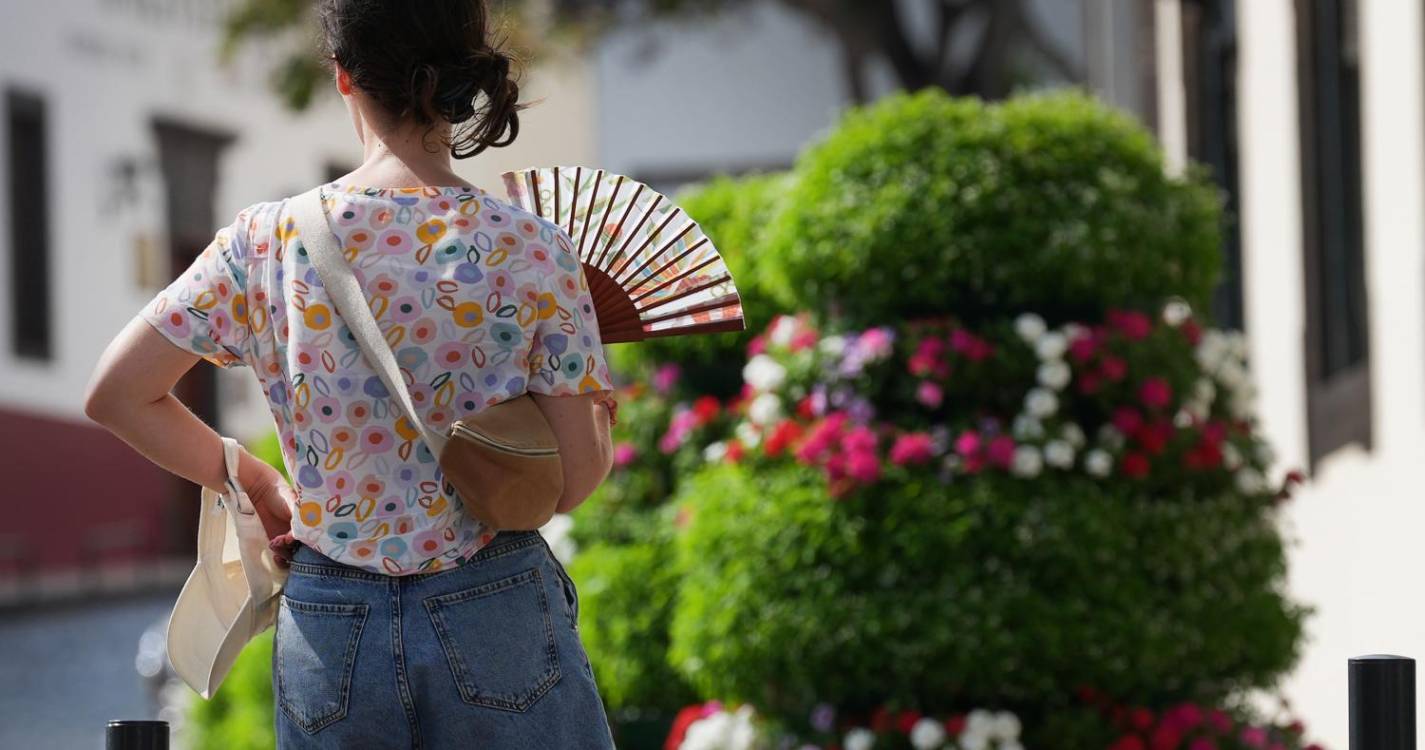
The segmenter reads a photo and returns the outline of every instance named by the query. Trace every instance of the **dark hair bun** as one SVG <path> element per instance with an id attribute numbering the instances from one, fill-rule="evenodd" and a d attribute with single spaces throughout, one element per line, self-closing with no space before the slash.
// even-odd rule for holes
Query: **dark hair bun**
<path id="1" fill-rule="evenodd" d="M 455 158 L 469 158 L 490 147 L 510 145 L 518 135 L 519 89 L 511 74 L 512 58 L 486 40 L 487 12 L 484 0 L 423 0 L 417 13 L 407 0 L 321 0 L 319 15 L 330 56 L 351 74 L 353 83 L 397 120 L 409 119 L 432 127 L 442 121 L 456 125 L 447 144 Z"/>

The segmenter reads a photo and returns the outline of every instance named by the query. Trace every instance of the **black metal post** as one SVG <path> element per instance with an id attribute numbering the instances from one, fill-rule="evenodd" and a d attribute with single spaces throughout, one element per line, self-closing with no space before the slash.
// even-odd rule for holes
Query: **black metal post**
<path id="1" fill-rule="evenodd" d="M 106 750 L 169 750 L 169 728 L 166 721 L 139 720 L 109 720 L 106 732 Z"/>
<path id="2" fill-rule="evenodd" d="M 1415 662 L 1412 658 L 1390 655 L 1368 655 L 1349 659 L 1349 682 L 1350 750 L 1416 750 Z"/>

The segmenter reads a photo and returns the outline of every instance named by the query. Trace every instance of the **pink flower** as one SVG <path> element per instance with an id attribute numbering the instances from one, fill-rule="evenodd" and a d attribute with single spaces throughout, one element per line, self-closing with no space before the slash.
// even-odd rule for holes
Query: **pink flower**
<path id="1" fill-rule="evenodd" d="M 1084 333 L 1074 338 L 1069 345 L 1069 354 L 1076 362 L 1085 363 L 1094 356 L 1098 349 L 1098 343 L 1095 337 L 1089 333 Z"/>
<path id="2" fill-rule="evenodd" d="M 917 388 L 915 397 L 918 402 L 927 407 L 933 409 L 938 408 L 943 401 L 943 389 L 939 385 L 932 381 L 922 381 Z"/>
<path id="3" fill-rule="evenodd" d="M 964 329 L 957 328 L 950 334 L 949 343 L 952 350 L 972 361 L 978 362 L 987 358 L 993 353 L 993 347 L 987 342 Z"/>
<path id="4" fill-rule="evenodd" d="M 843 435 L 841 441 L 841 448 L 848 452 L 874 452 L 877 445 L 877 436 L 871 428 L 864 425 L 858 425 Z"/>
<path id="5" fill-rule="evenodd" d="M 789 343 L 789 349 L 794 352 L 809 348 L 816 344 L 820 338 L 815 330 L 807 328 L 799 331 L 794 334 Z"/>
<path id="6" fill-rule="evenodd" d="M 966 430 L 956 439 L 954 447 L 957 454 L 967 458 L 979 452 L 981 447 L 981 439 L 979 435 L 971 430 Z"/>
<path id="7" fill-rule="evenodd" d="M 987 457 L 990 463 L 1002 469 L 1008 469 L 1013 463 L 1016 446 L 1014 440 L 1006 434 L 993 438 L 987 448 Z"/>
<path id="8" fill-rule="evenodd" d="M 614 447 L 613 460 L 615 466 L 619 468 L 623 468 L 634 462 L 638 456 L 638 451 L 632 444 L 625 442 L 621 442 Z"/>
<path id="9" fill-rule="evenodd" d="M 1189 745 L 1189 750 L 1218 750 L 1218 746 L 1211 739 L 1205 738 L 1197 738 Z"/>
<path id="10" fill-rule="evenodd" d="M 893 338 L 889 328 L 885 327 L 869 328 L 860 334 L 856 347 L 869 359 L 879 359 L 890 355 Z"/>
<path id="11" fill-rule="evenodd" d="M 681 376 L 681 367 L 675 363 L 667 363 L 657 368 L 652 377 L 652 385 L 655 391 L 660 394 L 666 394 L 674 388 Z"/>
<path id="12" fill-rule="evenodd" d="M 748 342 L 747 349 L 747 353 L 749 357 L 764 353 L 767 347 L 766 339 L 764 335 L 757 335 Z"/>
<path id="13" fill-rule="evenodd" d="M 1107 316 L 1109 325 L 1113 327 L 1131 341 L 1136 341 L 1146 338 L 1152 331 L 1152 321 L 1146 314 L 1136 311 L 1110 311 Z"/>
<path id="14" fill-rule="evenodd" d="M 859 482 L 867 484 L 875 482 L 879 478 L 881 470 L 880 463 L 874 452 L 865 450 L 853 450 L 846 453 L 846 469 L 849 476 Z"/>
<path id="15" fill-rule="evenodd" d="M 923 432 L 901 434 L 897 438 L 890 452 L 890 461 L 897 465 L 918 464 L 928 462 L 933 456 L 933 446 L 931 436 Z"/>
<path id="16" fill-rule="evenodd" d="M 940 377 L 948 376 L 948 367 L 943 360 L 943 356 L 945 349 L 945 343 L 937 338 L 924 338 L 917 346 L 917 350 L 910 358 L 908 364 L 909 372 L 914 375 L 923 376 L 933 373 Z"/>
<path id="17" fill-rule="evenodd" d="M 1172 399 L 1172 389 L 1170 385 L 1165 379 L 1158 377 L 1152 377 L 1145 380 L 1140 388 L 1139 395 L 1141 401 L 1148 409 L 1162 409 L 1167 407 Z"/>
<path id="18" fill-rule="evenodd" d="M 1242 730 L 1240 737 L 1243 743 L 1253 748 L 1266 748 L 1268 740 L 1267 732 L 1263 729 L 1258 727 L 1247 727 Z"/>
<path id="19" fill-rule="evenodd" d="M 1208 713 L 1207 718 L 1208 722 L 1217 733 L 1222 734 L 1228 733 L 1231 729 L 1234 723 L 1230 716 L 1225 712 L 1219 709 L 1214 709 Z"/>

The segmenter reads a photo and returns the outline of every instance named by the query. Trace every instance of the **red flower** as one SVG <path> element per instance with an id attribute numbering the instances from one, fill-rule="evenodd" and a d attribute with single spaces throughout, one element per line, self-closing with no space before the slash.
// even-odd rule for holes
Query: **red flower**
<path id="1" fill-rule="evenodd" d="M 1213 709 L 1208 713 L 1207 718 L 1208 723 L 1218 734 L 1226 734 L 1231 731 L 1234 722 L 1230 716 L 1225 712 L 1219 709 Z"/>
<path id="2" fill-rule="evenodd" d="M 1102 360 L 1100 364 L 1100 373 L 1104 379 L 1110 382 L 1116 382 L 1120 381 L 1126 377 L 1127 371 L 1127 364 L 1122 358 L 1112 355 L 1106 355 Z"/>
<path id="3" fill-rule="evenodd" d="M 1136 452 L 1128 452 L 1123 456 L 1121 470 L 1124 475 L 1131 478 L 1140 479 L 1146 477 L 1149 472 L 1150 465 L 1146 456 Z"/>
<path id="4" fill-rule="evenodd" d="M 1200 737 L 1193 741 L 1189 747 L 1189 750 L 1218 750 L 1218 746 L 1210 738 Z"/>
<path id="5" fill-rule="evenodd" d="M 1109 325 L 1117 330 L 1126 338 L 1132 342 L 1146 338 L 1152 331 L 1152 321 L 1146 314 L 1136 311 L 1109 311 L 1107 318 Z"/>
<path id="6" fill-rule="evenodd" d="M 1203 428 L 1203 436 L 1204 440 L 1215 445 L 1220 445 L 1226 438 L 1227 428 L 1221 421 L 1210 421 Z"/>
<path id="7" fill-rule="evenodd" d="M 1157 726 L 1151 736 L 1150 743 L 1152 750 L 1178 750 L 1183 737 L 1183 731 L 1170 724 L 1164 723 Z"/>
<path id="8" fill-rule="evenodd" d="M 1140 737 L 1131 735 L 1126 735 L 1110 746 L 1108 750 L 1148 750 Z"/>
<path id="9" fill-rule="evenodd" d="M 1129 720 L 1132 727 L 1140 731 L 1146 731 L 1152 727 L 1155 721 L 1155 716 L 1149 709 L 1138 707 L 1131 710 Z"/>
<path id="10" fill-rule="evenodd" d="M 993 438 L 987 448 L 987 457 L 990 463 L 1002 469 L 1007 469 L 1012 465 L 1016 446 L 1013 438 L 1004 435 Z"/>
<path id="11" fill-rule="evenodd" d="M 883 705 L 873 710 L 870 720 L 870 727 L 873 732 L 880 733 L 885 732 L 891 728 L 893 718 Z"/>
<path id="12" fill-rule="evenodd" d="M 815 330 L 807 329 L 803 329 L 794 334 L 789 343 L 789 349 L 794 352 L 809 348 L 817 343 L 818 339 L 818 334 Z"/>
<path id="13" fill-rule="evenodd" d="M 1097 392 L 1101 385 L 1101 376 L 1092 372 L 1085 372 L 1078 375 L 1075 380 L 1079 391 L 1085 395 L 1091 395 Z"/>
<path id="14" fill-rule="evenodd" d="M 809 420 L 815 418 L 814 402 L 812 396 L 805 396 L 796 404 L 795 412 L 800 418 Z"/>
<path id="15" fill-rule="evenodd" d="M 664 744 L 664 750 L 678 750 L 685 738 L 688 727 L 693 723 L 702 718 L 703 704 L 694 704 L 681 709 L 677 714 Z"/>
<path id="16" fill-rule="evenodd" d="M 1181 324 L 1180 329 L 1191 345 L 1195 347 L 1199 344 L 1202 336 L 1202 330 L 1196 321 L 1190 319 Z"/>
<path id="17" fill-rule="evenodd" d="M 736 439 L 731 439 L 726 445 L 725 459 L 730 462 L 735 463 L 739 461 L 744 457 L 745 451 L 744 447 L 740 440 Z"/>
<path id="18" fill-rule="evenodd" d="M 1115 410 L 1111 418 L 1113 426 L 1126 436 L 1132 436 L 1137 432 L 1143 423 L 1141 415 L 1131 407 L 1124 406 Z"/>
<path id="19" fill-rule="evenodd" d="M 1188 469 L 1200 471 L 1214 469 L 1222 463 L 1222 455 L 1219 445 L 1204 437 L 1193 448 L 1184 455 L 1184 464 Z"/>
<path id="20" fill-rule="evenodd" d="M 776 425 L 764 443 L 764 452 L 769 456 L 778 456 L 802 435 L 803 429 L 800 424 L 791 420 L 784 420 Z"/>
<path id="21" fill-rule="evenodd" d="M 720 405 L 716 397 L 706 395 L 696 399 L 693 405 L 693 411 L 697 418 L 698 425 L 705 425 L 717 416 L 720 410 Z"/>
<path id="22" fill-rule="evenodd" d="M 957 714 L 948 717 L 944 719 L 945 730 L 950 738 L 956 738 L 964 731 L 967 725 L 967 717 L 963 715 Z"/>
<path id="23" fill-rule="evenodd" d="M 1150 409 L 1165 409 L 1172 401 L 1172 389 L 1170 385 L 1165 379 L 1157 377 L 1150 377 L 1143 382 L 1139 392 L 1139 397 L 1144 406 Z"/>
<path id="24" fill-rule="evenodd" d="M 897 715 L 896 726 L 897 730 L 903 734 L 909 734 L 912 728 L 921 717 L 920 713 L 913 710 L 903 710 Z"/>
<path id="25" fill-rule="evenodd" d="M 1151 423 L 1142 425 L 1134 434 L 1135 438 L 1146 453 L 1156 456 L 1161 454 L 1174 433 L 1174 425 L 1169 421 L 1162 418 Z"/>

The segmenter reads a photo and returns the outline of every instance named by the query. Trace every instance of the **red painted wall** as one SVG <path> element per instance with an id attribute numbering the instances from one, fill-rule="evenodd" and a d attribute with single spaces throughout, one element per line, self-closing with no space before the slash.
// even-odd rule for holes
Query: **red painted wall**
<path id="1" fill-rule="evenodd" d="M 4 482 L 0 489 L 0 576 L 104 565 L 117 560 L 152 559 L 162 555 L 192 555 L 199 488 L 154 465 L 127 444 L 91 421 L 72 421 L 0 408 L 0 449 L 5 457 Z M 192 508 L 179 504 L 188 496 Z"/>

